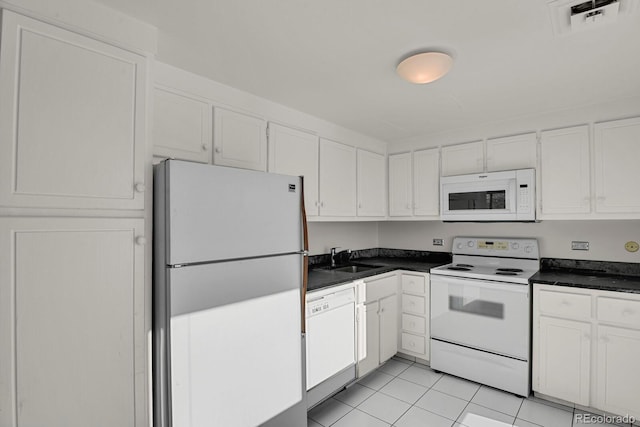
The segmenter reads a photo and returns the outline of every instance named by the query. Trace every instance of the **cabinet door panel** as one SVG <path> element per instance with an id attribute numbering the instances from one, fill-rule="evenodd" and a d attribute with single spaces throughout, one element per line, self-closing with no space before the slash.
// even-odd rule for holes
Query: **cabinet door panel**
<path id="1" fill-rule="evenodd" d="M 414 151 L 413 155 L 413 171 L 414 193 L 414 214 L 417 216 L 439 216 L 439 192 L 440 188 L 439 181 L 439 153 L 438 149 Z"/>
<path id="2" fill-rule="evenodd" d="M 0 411 L 0 425 L 13 426 L 14 413 L 19 425 L 32 426 L 145 426 L 145 404 L 144 259 L 144 247 L 135 243 L 137 234 L 143 231 L 143 220 L 115 219 L 110 220 L 94 219 L 4 218 L 0 220 L 0 269 L 2 276 L 0 284 L 2 321 L 0 363 L 2 367 L 0 405 L 9 411 Z"/>
<path id="3" fill-rule="evenodd" d="M 266 123 L 263 119 L 245 114 L 216 107 L 214 111 L 214 164 L 218 165 L 257 170 L 266 171 L 267 162 L 266 153 Z"/>
<path id="4" fill-rule="evenodd" d="M 380 334 L 380 363 L 382 363 L 389 359 L 397 353 L 398 341 L 398 297 L 394 294 L 380 300 L 380 318 L 379 322 Z"/>
<path id="5" fill-rule="evenodd" d="M 484 146 L 482 141 L 475 142 L 450 146 L 446 146 L 442 148 L 442 176 L 446 176 L 468 174 L 484 172 Z"/>
<path id="6" fill-rule="evenodd" d="M 486 158 L 487 166 L 487 171 L 498 171 L 529 168 L 535 168 L 537 164 L 537 139 L 535 133 L 526 134 L 501 138 L 487 139 L 487 154 Z"/>
<path id="7" fill-rule="evenodd" d="M 385 156 L 364 150 L 357 149 L 357 195 L 358 199 L 357 216 L 373 216 L 381 217 L 385 216 L 386 198 L 386 191 Z"/>
<path id="8" fill-rule="evenodd" d="M 379 312 L 379 305 L 377 301 L 365 305 L 366 315 L 366 357 L 358 362 L 358 376 L 360 377 L 378 367 L 380 361 L 379 356 L 380 334 L 380 328 L 378 310 Z"/>
<path id="9" fill-rule="evenodd" d="M 146 61 L 143 57 L 86 37 L 4 10 L 2 16 L 2 45 L 0 51 L 0 140 L 0 205 L 28 207 L 143 209 L 144 204 L 145 100 Z"/>
<path id="10" fill-rule="evenodd" d="M 538 367 L 537 376 L 538 387 L 533 389 L 546 395 L 589 406 L 591 347 L 591 324 L 547 317 L 539 317 L 539 330 L 538 353 L 533 355 L 539 359 L 534 365 Z"/>
<path id="11" fill-rule="evenodd" d="M 158 156 L 209 163 L 211 158 L 212 137 L 211 133 L 212 125 L 212 107 L 207 103 L 184 94 L 178 93 L 166 88 L 155 87 L 154 92 L 154 105 L 152 138 L 154 155 Z"/>
<path id="12" fill-rule="evenodd" d="M 321 202 L 320 215 L 327 216 L 356 216 L 356 151 L 354 147 L 324 139 L 320 139 L 320 198 Z"/>
<path id="13" fill-rule="evenodd" d="M 640 170 L 637 165 L 640 158 L 640 118 L 595 124 L 595 171 L 596 193 L 596 211 L 603 213 L 640 213 L 640 192 L 636 186 L 640 180 Z"/>
<path id="14" fill-rule="evenodd" d="M 413 215 L 412 184 L 411 159 L 411 153 L 403 153 L 390 155 L 388 160 L 389 164 L 389 216 L 409 216 Z"/>
<path id="15" fill-rule="evenodd" d="M 269 123 L 269 172 L 298 176 L 304 176 L 305 209 L 308 216 L 318 216 L 318 197 L 318 136 L 273 123 Z"/>
<path id="16" fill-rule="evenodd" d="M 590 172 L 589 139 L 588 126 L 580 126 L 571 128 L 541 132 L 541 157 L 540 178 L 541 186 L 540 193 L 542 209 L 541 216 L 557 214 L 577 214 L 590 212 Z"/>
<path id="17" fill-rule="evenodd" d="M 640 366 L 638 366 L 638 358 L 640 354 L 640 330 L 633 330 L 603 326 L 598 326 L 598 345 L 596 368 L 597 375 L 596 406 L 600 409 L 619 414 L 628 414 L 640 420 L 640 408 L 638 404 L 640 397 Z"/>

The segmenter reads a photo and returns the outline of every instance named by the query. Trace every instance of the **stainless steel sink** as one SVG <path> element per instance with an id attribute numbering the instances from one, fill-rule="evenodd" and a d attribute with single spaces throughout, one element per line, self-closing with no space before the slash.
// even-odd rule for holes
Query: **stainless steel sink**
<path id="1" fill-rule="evenodd" d="M 342 272 L 351 273 L 357 273 L 377 268 L 379 268 L 375 266 L 365 265 L 350 265 L 346 266 L 340 267 L 330 269 L 330 271 Z"/>

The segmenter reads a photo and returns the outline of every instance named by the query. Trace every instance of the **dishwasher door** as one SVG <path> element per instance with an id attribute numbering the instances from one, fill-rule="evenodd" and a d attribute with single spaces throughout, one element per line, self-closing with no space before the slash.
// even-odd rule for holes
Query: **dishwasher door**
<path id="1" fill-rule="evenodd" d="M 306 367 L 307 391 L 351 365 L 355 364 L 356 352 L 355 329 L 355 304 L 354 289 L 350 288 L 323 296 L 317 299 L 310 299 L 307 303 L 307 323 L 306 344 L 307 362 Z"/>

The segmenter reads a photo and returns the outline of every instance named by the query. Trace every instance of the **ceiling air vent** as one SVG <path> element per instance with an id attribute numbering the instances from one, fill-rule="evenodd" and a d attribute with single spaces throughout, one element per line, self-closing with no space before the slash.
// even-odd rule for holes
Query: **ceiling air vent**
<path id="1" fill-rule="evenodd" d="M 631 14 L 635 8 L 637 1 L 631 0 L 592 0 L 588 1 L 580 0 L 552 0 L 548 2 L 553 26 L 555 34 L 566 34 L 598 27 L 601 25 L 612 23 L 617 21 L 619 16 Z"/>

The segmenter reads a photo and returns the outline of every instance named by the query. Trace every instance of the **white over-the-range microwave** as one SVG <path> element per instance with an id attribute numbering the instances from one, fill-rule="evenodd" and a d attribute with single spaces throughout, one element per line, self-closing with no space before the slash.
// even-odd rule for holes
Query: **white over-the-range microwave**
<path id="1" fill-rule="evenodd" d="M 536 217 L 535 200 L 535 169 L 522 169 L 516 170 L 442 177 L 440 181 L 441 187 L 441 220 L 446 221 L 520 221 L 527 222 L 535 221 Z"/>

